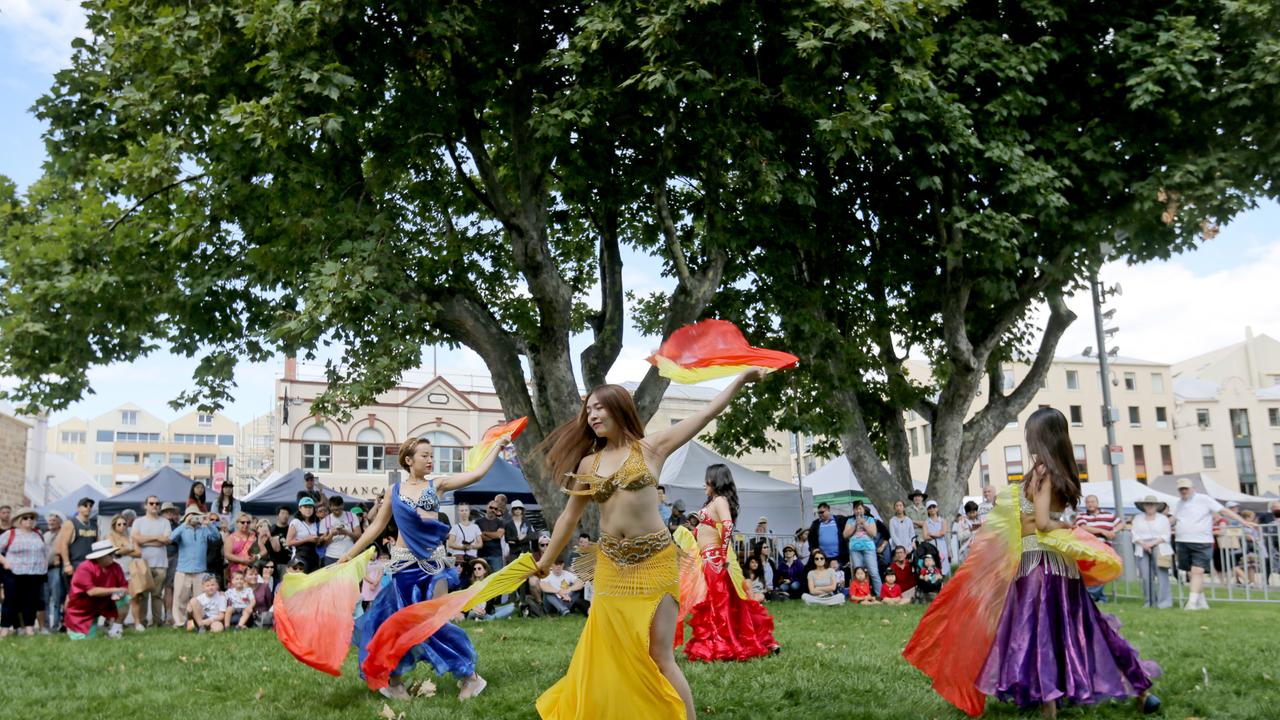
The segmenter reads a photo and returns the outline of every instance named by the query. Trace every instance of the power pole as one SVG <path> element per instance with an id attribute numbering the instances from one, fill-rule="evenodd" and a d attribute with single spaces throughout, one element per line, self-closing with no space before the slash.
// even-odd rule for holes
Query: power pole
<path id="1" fill-rule="evenodd" d="M 1106 430 L 1107 446 L 1103 454 L 1113 488 L 1113 499 L 1114 511 L 1118 519 L 1123 518 L 1123 497 L 1118 468 L 1119 462 L 1112 452 L 1117 443 L 1115 425 L 1118 413 L 1112 402 L 1109 363 L 1102 307 L 1103 294 L 1100 288 L 1097 270 L 1090 279 L 1098 352 L 1103 400 L 1103 422 Z M 1122 533 L 1117 536 L 1116 549 L 1122 559 L 1131 557 L 1128 536 Z M 1129 563 L 1124 563 L 1126 580 L 1130 573 Z"/>

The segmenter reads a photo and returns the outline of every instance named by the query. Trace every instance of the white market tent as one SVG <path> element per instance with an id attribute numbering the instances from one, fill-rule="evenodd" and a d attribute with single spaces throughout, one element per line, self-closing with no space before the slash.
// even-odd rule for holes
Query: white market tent
<path id="1" fill-rule="evenodd" d="M 812 489 L 815 500 L 828 500 L 824 496 L 853 496 L 865 498 L 865 493 L 857 478 L 846 456 L 840 455 L 806 476 L 803 481 L 806 489 Z M 913 480 L 912 487 L 924 491 L 928 482 L 924 480 Z"/>
<path id="2" fill-rule="evenodd" d="M 1197 491 L 1206 494 L 1222 503 L 1233 502 L 1239 503 L 1242 509 L 1249 509 L 1258 512 L 1266 511 L 1270 498 L 1251 495 L 1226 488 L 1204 473 L 1190 473 L 1175 475 L 1163 475 L 1158 477 L 1152 482 L 1152 486 L 1166 492 L 1174 494 L 1176 499 L 1177 491 L 1176 487 L 1178 480 L 1186 478 L 1191 480 Z"/>
<path id="3" fill-rule="evenodd" d="M 802 500 L 799 488 L 795 485 L 752 470 L 723 457 L 697 442 L 690 442 L 673 452 L 664 463 L 659 482 L 666 488 L 667 502 L 683 501 L 687 511 L 691 512 L 705 505 L 705 474 L 707 466 L 718 463 L 726 464 L 733 475 L 740 502 L 738 527 L 748 532 L 754 529 L 758 517 L 768 516 L 771 532 L 789 533 L 811 522 L 812 491 L 805 487 Z"/>
<path id="4" fill-rule="evenodd" d="M 1134 504 L 1148 496 L 1155 496 L 1158 501 L 1167 503 L 1171 509 L 1178 499 L 1177 495 L 1171 495 L 1157 490 L 1134 479 L 1121 480 L 1121 488 L 1123 507 L 1122 514 L 1129 516 L 1140 512 Z M 1094 481 L 1082 483 L 1081 501 L 1077 511 L 1083 511 L 1084 505 L 1084 498 L 1089 495 L 1096 495 L 1099 500 L 1099 504 L 1102 509 L 1115 510 L 1114 491 L 1111 481 Z"/>

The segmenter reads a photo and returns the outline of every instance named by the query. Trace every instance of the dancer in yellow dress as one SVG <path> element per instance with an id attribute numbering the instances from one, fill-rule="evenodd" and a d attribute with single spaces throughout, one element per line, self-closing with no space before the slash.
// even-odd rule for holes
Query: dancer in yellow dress
<path id="1" fill-rule="evenodd" d="M 574 566 L 575 573 L 594 582 L 593 604 L 566 675 L 539 698 L 536 706 L 543 720 L 669 720 L 696 717 L 690 688 L 675 661 L 673 647 L 678 608 L 679 570 L 677 551 L 658 511 L 657 479 L 669 454 L 694 438 L 725 407 L 744 384 L 764 377 L 764 369 L 751 369 L 739 376 L 700 412 L 646 438 L 633 398 L 622 386 L 603 385 L 590 392 L 577 418 L 555 430 L 547 441 L 546 467 L 558 477 L 564 477 L 569 503 L 556 522 L 550 544 L 538 566 L 544 576 L 566 545 L 589 501 L 595 501 L 600 507 L 600 540 Z"/>

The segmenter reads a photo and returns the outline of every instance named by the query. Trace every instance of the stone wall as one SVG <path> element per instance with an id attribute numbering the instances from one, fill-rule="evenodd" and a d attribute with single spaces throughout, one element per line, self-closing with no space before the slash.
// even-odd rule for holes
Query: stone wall
<path id="1" fill-rule="evenodd" d="M 7 504 L 16 508 L 25 504 L 24 489 L 26 469 L 27 425 L 21 421 L 4 413 L 0 413 L 0 505 Z"/>

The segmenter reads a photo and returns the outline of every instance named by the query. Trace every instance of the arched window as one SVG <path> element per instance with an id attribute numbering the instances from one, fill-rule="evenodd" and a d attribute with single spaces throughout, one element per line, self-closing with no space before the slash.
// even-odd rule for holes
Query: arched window
<path id="1" fill-rule="evenodd" d="M 384 457 L 385 447 L 383 434 L 375 428 L 365 428 L 356 435 L 356 471 L 363 473 L 375 473 L 382 472 L 384 468 Z"/>
<path id="2" fill-rule="evenodd" d="M 434 467 L 433 474 L 451 474 L 460 473 L 464 471 L 465 448 L 463 442 L 454 436 L 445 432 L 438 431 L 427 433 L 423 437 L 432 443 L 433 451 Z"/>
<path id="3" fill-rule="evenodd" d="M 332 445 L 330 432 L 324 427 L 319 425 L 313 425 L 305 430 L 302 435 L 303 445 L 303 454 L 302 465 L 303 469 L 318 472 L 329 472 L 331 468 Z"/>

